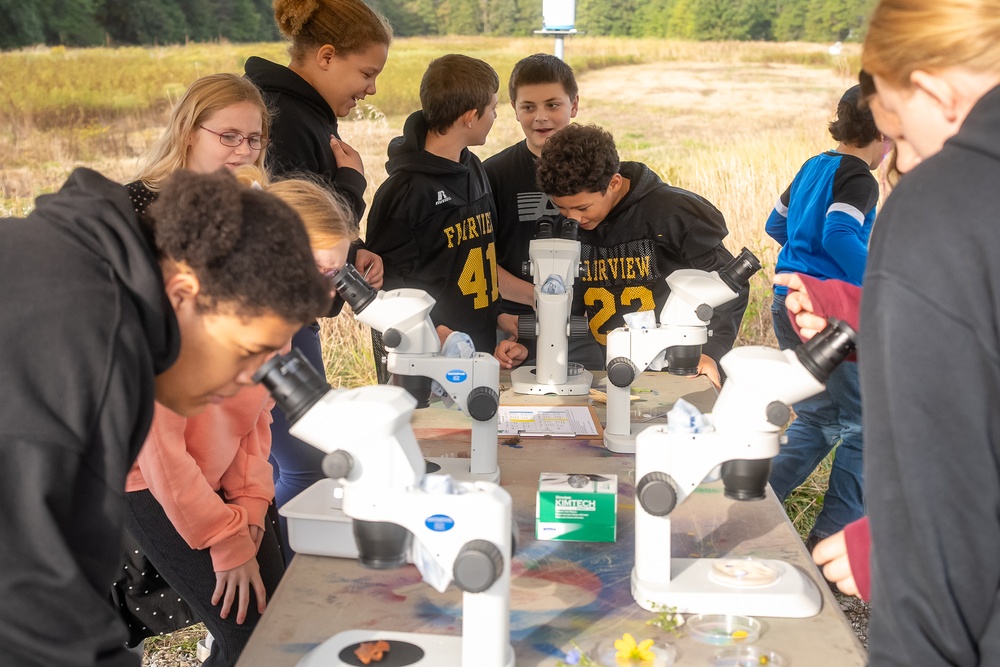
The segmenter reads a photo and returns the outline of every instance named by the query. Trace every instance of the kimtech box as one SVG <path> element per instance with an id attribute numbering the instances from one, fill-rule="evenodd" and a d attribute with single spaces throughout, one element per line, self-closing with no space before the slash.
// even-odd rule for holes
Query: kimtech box
<path id="1" fill-rule="evenodd" d="M 543 540 L 606 542 L 616 542 L 617 508 L 617 476 L 612 474 L 541 473 L 536 498 L 536 539 Z"/>

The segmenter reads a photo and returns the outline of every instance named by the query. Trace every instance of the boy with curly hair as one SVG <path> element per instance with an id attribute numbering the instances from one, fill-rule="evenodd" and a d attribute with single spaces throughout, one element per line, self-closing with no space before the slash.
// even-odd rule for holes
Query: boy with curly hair
<path id="1" fill-rule="evenodd" d="M 711 271 L 723 268 L 733 257 L 722 243 L 728 232 L 722 212 L 701 196 L 663 182 L 648 166 L 637 162 L 620 162 L 612 135 L 598 126 L 569 125 L 547 140 L 537 164 L 537 184 L 565 217 L 578 221 L 580 230 L 583 296 L 591 331 L 602 348 L 608 332 L 623 325 L 625 313 L 652 310 L 658 314 L 670 293 L 665 278 L 675 270 L 689 268 Z M 748 299 L 748 288 L 743 288 L 738 298 L 716 309 L 710 324 L 711 336 L 704 346 L 699 371 L 717 384 L 721 383 L 717 363 L 734 343 Z"/>
<path id="2" fill-rule="evenodd" d="M 495 119 L 499 77 L 486 62 L 463 55 L 451 54 L 432 60 L 420 84 L 421 108 L 405 120 L 403 135 L 389 142 L 388 179 L 377 189 L 368 218 L 366 239 L 369 249 L 384 259 L 384 289 L 389 290 L 405 287 L 423 289 L 437 301 L 430 315 L 442 336 L 453 330 L 469 334 L 478 351 L 493 353 L 496 345 L 496 328 L 500 294 L 497 276 L 494 230 L 495 210 L 487 178 L 480 159 L 469 151 L 469 146 L 483 145 Z"/>
<path id="3" fill-rule="evenodd" d="M 518 316 L 533 313 L 533 279 L 528 272 L 529 245 L 535 234 L 537 219 L 547 216 L 558 217 L 559 211 L 546 194 L 540 191 L 535 182 L 536 162 L 548 138 L 569 124 L 577 116 L 579 98 L 577 82 L 570 66 L 555 56 L 539 53 L 523 58 L 514 65 L 508 84 L 509 99 L 526 138 L 484 161 L 497 210 L 496 229 L 498 269 L 502 295 L 500 329 L 516 337 Z M 601 350 L 592 337 L 569 340 L 569 359 L 591 369 L 603 369 L 605 364 Z M 529 358 L 534 358 L 534 341 L 522 341 L 528 350 Z M 582 315 L 582 300 L 576 305 Z"/>

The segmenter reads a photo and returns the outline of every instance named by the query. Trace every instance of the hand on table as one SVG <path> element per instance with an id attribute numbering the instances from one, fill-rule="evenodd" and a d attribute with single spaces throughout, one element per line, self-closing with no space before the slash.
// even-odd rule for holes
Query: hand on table
<path id="1" fill-rule="evenodd" d="M 815 314 L 813 305 L 806 287 L 800 277 L 793 273 L 775 274 L 774 284 L 787 286 L 788 290 L 785 303 L 799 328 L 801 337 L 808 340 L 824 329 L 827 324 L 827 319 Z"/>
<path id="2" fill-rule="evenodd" d="M 526 347 L 515 340 L 502 340 L 496 347 L 494 355 L 500 363 L 500 366 L 505 369 L 511 369 L 521 364 L 528 357 L 528 351 Z"/>
<path id="3" fill-rule="evenodd" d="M 258 612 L 263 614 L 266 607 L 266 592 L 259 570 L 259 566 L 255 556 L 239 566 L 225 571 L 216 572 L 217 582 L 211 601 L 213 606 L 222 602 L 220 617 L 224 619 L 228 617 L 235 600 L 237 604 L 237 624 L 242 624 L 246 621 L 247 610 L 249 606 L 251 589 L 256 598 Z"/>
<path id="4" fill-rule="evenodd" d="M 821 569 L 824 576 L 830 581 L 836 584 L 840 591 L 847 595 L 860 596 L 853 574 L 848 556 L 845 532 L 841 531 L 817 543 L 813 550 L 812 555 L 813 560 Z"/>
<path id="5" fill-rule="evenodd" d="M 717 364 L 712 358 L 702 353 L 697 370 L 697 376 L 705 376 L 717 390 L 721 390 L 721 378 Z"/>

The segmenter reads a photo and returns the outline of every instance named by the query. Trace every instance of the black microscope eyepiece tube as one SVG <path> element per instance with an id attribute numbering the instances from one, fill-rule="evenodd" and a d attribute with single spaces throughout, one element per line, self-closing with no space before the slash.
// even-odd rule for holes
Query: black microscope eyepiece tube
<path id="1" fill-rule="evenodd" d="M 760 262 L 753 253 L 744 247 L 738 255 L 724 267 L 719 271 L 719 275 L 726 285 L 735 292 L 738 292 L 749 283 L 750 278 L 762 268 Z"/>
<path id="2" fill-rule="evenodd" d="M 560 232 L 560 238 L 562 239 L 574 241 L 578 240 L 579 232 L 579 222 L 570 218 L 562 217 L 561 219 Z"/>
<path id="3" fill-rule="evenodd" d="M 554 218 L 548 216 L 544 216 L 537 219 L 536 224 L 535 239 L 548 239 L 553 238 L 556 228 L 556 222 Z"/>
<path id="4" fill-rule="evenodd" d="M 827 326 L 821 331 L 808 341 L 796 349 L 797 357 L 804 367 L 820 382 L 825 383 L 837 365 L 843 361 L 856 347 L 857 334 L 853 328 L 845 322 L 834 318 L 829 318 Z"/>
<path id="5" fill-rule="evenodd" d="M 353 265 L 347 264 L 344 268 L 337 272 L 332 279 L 332 286 L 344 300 L 352 308 L 355 313 L 359 313 L 376 298 L 377 290 L 370 286 Z"/>
<path id="6" fill-rule="evenodd" d="M 276 356 L 264 364 L 253 376 L 253 381 L 264 385 L 269 391 L 279 407 L 284 411 L 290 424 L 294 423 L 332 388 L 313 367 L 297 347 L 287 354 Z"/>

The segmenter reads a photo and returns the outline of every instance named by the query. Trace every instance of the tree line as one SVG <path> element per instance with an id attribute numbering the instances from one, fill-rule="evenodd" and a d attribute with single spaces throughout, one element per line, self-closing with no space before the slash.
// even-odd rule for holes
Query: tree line
<path id="1" fill-rule="evenodd" d="M 236 42 L 274 41 L 280 37 L 274 23 L 270 0 L 0 0 L 0 50 L 40 44 L 73 46 L 165 44 L 225 39 Z M 699 40 L 760 40 L 824 42 L 860 40 L 875 0 L 576 0 L 576 29 L 594 35 L 679 38 Z M 370 4 L 385 14 L 399 36 L 444 35 L 526 35 L 541 27 L 542 0 L 370 0 Z"/>

